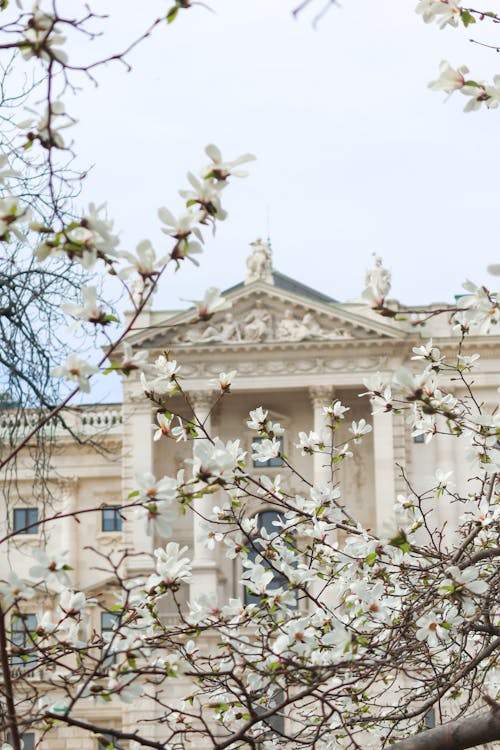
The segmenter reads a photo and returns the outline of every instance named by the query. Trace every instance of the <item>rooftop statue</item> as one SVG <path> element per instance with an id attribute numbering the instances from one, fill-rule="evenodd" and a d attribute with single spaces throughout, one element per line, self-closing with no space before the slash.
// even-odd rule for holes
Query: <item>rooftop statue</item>
<path id="1" fill-rule="evenodd" d="M 272 275 L 271 254 L 271 249 L 269 244 L 260 238 L 250 244 L 253 249 L 251 253 L 248 257 L 246 263 L 248 270 L 247 275 L 245 280 L 245 284 L 249 284 L 255 281 L 262 281 L 269 284 L 274 284 L 274 280 Z"/>

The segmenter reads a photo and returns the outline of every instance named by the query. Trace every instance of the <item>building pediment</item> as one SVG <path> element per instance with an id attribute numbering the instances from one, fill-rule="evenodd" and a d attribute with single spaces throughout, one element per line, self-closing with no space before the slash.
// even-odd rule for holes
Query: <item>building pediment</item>
<path id="1" fill-rule="evenodd" d="M 376 318 L 369 309 L 356 305 L 348 305 L 309 298 L 258 280 L 253 283 L 233 288 L 223 295 L 231 304 L 231 308 L 216 313 L 208 321 L 200 321 L 195 308 L 171 315 L 162 321 L 157 321 L 153 330 L 142 332 L 132 339 L 136 346 L 155 349 L 210 349 L 222 347 L 262 347 L 307 344 L 313 342 L 360 342 L 369 339 L 400 339 L 407 334 L 398 324 L 388 324 Z"/>

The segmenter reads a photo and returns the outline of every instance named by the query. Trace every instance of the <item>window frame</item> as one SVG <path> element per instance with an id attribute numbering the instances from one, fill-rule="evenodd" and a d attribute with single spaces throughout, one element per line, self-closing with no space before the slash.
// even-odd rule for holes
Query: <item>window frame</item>
<path id="1" fill-rule="evenodd" d="M 107 504 L 101 508 L 101 533 L 119 533 L 123 531 L 123 518 L 121 515 L 122 506 L 117 504 Z M 105 514 L 111 510 L 112 514 L 111 519 L 106 519 Z M 110 520 L 113 528 L 105 528 L 106 522 Z"/>
<path id="2" fill-rule="evenodd" d="M 16 614 L 11 620 L 10 627 L 10 638 L 12 646 L 18 647 L 25 650 L 29 645 L 36 645 L 36 641 L 32 638 L 31 634 L 36 628 L 38 624 L 38 619 L 36 613 L 32 612 Z M 27 655 L 25 659 L 21 654 L 11 653 L 11 667 L 19 669 L 27 670 L 34 667 L 38 662 L 38 657 L 36 653 Z M 29 624 L 29 618 L 33 618 Z"/>
<path id="3" fill-rule="evenodd" d="M 12 520 L 14 532 L 19 535 L 34 535 L 39 534 L 40 519 L 39 518 L 39 510 L 37 506 L 31 506 L 27 507 L 21 506 L 13 508 L 13 515 Z M 29 516 L 35 514 L 36 517 L 36 521 Z M 20 521 L 16 520 L 21 516 L 22 520 Z"/>

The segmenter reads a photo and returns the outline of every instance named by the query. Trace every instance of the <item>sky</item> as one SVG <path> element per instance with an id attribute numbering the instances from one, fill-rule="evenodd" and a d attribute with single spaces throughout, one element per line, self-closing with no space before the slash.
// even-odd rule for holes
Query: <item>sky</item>
<path id="1" fill-rule="evenodd" d="M 80 119 L 72 133 L 82 169 L 94 164 L 85 183 L 81 201 L 106 202 L 121 236 L 123 249 L 134 249 L 138 241 L 148 237 L 162 254 L 168 246 L 156 212 L 163 204 L 176 214 L 183 206 L 177 190 L 186 186 L 186 171 L 196 171 L 207 162 L 202 149 L 214 141 L 228 160 L 250 150 L 258 160 L 248 165 L 249 177 L 231 182 L 224 197 L 229 217 L 207 241 L 200 268 L 188 264 L 163 282 L 153 307 L 171 309 L 187 305 L 179 300 L 201 298 L 208 286 L 229 287 L 243 278 L 250 243 L 259 236 L 271 237 L 274 267 L 341 301 L 358 297 L 375 251 L 393 273 L 392 295 L 407 304 L 452 300 L 467 276 L 479 283 L 492 283 L 485 266 L 500 261 L 496 230 L 500 150 L 498 144 L 500 110 L 463 114 L 466 97 L 432 92 L 426 84 L 437 77 L 439 61 L 447 58 L 454 67 L 467 63 L 477 79 L 489 79 L 500 70 L 500 62 L 493 52 L 467 42 L 474 32 L 481 41 L 495 33 L 483 23 L 463 31 L 424 24 L 414 11 L 416 0 L 342 0 L 313 28 L 313 12 L 292 18 L 293 0 L 210 0 L 213 14 L 198 6 L 182 13 L 174 24 L 160 28 L 131 54 L 131 73 L 116 63 L 97 73 L 99 87 L 86 84 L 66 107 Z M 101 0 L 100 9 L 110 8 L 109 36 L 95 42 L 93 50 L 113 51 L 133 38 L 155 12 L 164 13 L 169 2 L 154 0 L 141 4 L 131 0 Z"/>

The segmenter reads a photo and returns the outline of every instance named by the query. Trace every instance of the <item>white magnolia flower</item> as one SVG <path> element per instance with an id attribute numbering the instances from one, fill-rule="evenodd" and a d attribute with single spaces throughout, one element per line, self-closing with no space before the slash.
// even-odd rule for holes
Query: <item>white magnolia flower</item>
<path id="1" fill-rule="evenodd" d="M 281 449 L 281 442 L 276 438 L 271 439 L 263 439 L 261 442 L 252 444 L 253 453 L 251 458 L 256 462 L 265 462 L 280 455 Z"/>
<path id="2" fill-rule="evenodd" d="M 9 157 L 6 155 L 0 155 L 0 185 L 4 184 L 7 179 L 11 177 L 16 177 L 20 174 L 17 171 L 9 168 Z"/>
<path id="3" fill-rule="evenodd" d="M 178 240 L 183 240 L 188 238 L 191 233 L 195 235 L 200 242 L 203 242 L 203 237 L 198 225 L 204 217 L 204 212 L 200 210 L 189 209 L 177 219 L 166 207 L 161 207 L 158 211 L 158 215 L 160 219 L 168 228 L 161 228 L 161 231 Z"/>
<path id="4" fill-rule="evenodd" d="M 214 144 L 210 144 L 205 148 L 205 152 L 212 162 L 201 170 L 201 175 L 205 180 L 211 178 L 220 181 L 225 181 L 229 176 L 244 177 L 248 174 L 246 171 L 236 170 L 235 167 L 248 162 L 255 160 L 255 156 L 249 153 L 243 155 L 232 161 L 224 162 L 220 150 Z"/>
<path id="5" fill-rule="evenodd" d="M 477 85 L 464 85 L 459 91 L 464 95 L 470 97 L 468 102 L 464 108 L 464 112 L 477 111 L 488 101 L 488 95 L 484 84 Z"/>
<path id="6" fill-rule="evenodd" d="M 436 21 L 440 29 L 443 29 L 446 25 L 450 25 L 454 27 L 458 26 L 461 16 L 461 7 L 457 4 L 456 0 L 420 0 L 416 8 L 416 13 L 421 15 L 425 23 Z"/>
<path id="7" fill-rule="evenodd" d="M 19 225 L 29 220 L 31 214 L 28 208 L 22 206 L 17 198 L 13 197 L 0 198 L 0 240 L 8 240 L 10 233 L 14 234 L 17 239 L 21 241 L 25 241 L 25 235 L 19 230 Z"/>
<path id="8" fill-rule="evenodd" d="M 146 350 L 140 350 L 132 354 L 132 347 L 126 342 L 122 342 L 123 358 L 119 366 L 120 371 L 127 376 L 133 371 L 139 369 L 145 372 L 151 371 L 154 367 L 148 362 L 149 358 L 149 352 Z"/>
<path id="9" fill-rule="evenodd" d="M 164 355 L 160 355 L 155 362 L 154 366 L 147 367 L 153 379 L 148 381 L 141 371 L 141 383 L 143 388 L 146 393 L 150 392 L 160 395 L 172 395 L 177 389 L 176 377 L 180 367 L 175 360 L 170 360 Z"/>
<path id="10" fill-rule="evenodd" d="M 248 428 L 255 430 L 260 431 L 264 430 L 266 423 L 268 419 L 268 411 L 263 409 L 262 407 L 258 407 L 254 410 L 250 411 L 249 415 L 251 419 L 246 422 Z"/>
<path id="11" fill-rule="evenodd" d="M 57 46 L 64 44 L 66 38 L 57 31 L 54 15 L 38 10 L 38 3 L 35 2 L 34 11 L 26 28 L 24 34 L 24 42 L 20 47 L 22 55 L 26 61 L 35 56 L 36 57 L 49 62 L 53 58 L 64 64 L 68 61 L 67 54 Z"/>
<path id="12" fill-rule="evenodd" d="M 332 417 L 332 416 L 336 419 L 343 419 L 345 414 L 350 408 L 343 405 L 340 400 L 336 399 L 332 404 L 326 407 L 323 407 L 323 411 L 326 416 Z"/>
<path id="13" fill-rule="evenodd" d="M 370 433 L 373 429 L 371 425 L 367 423 L 363 418 L 358 422 L 353 421 L 349 430 L 353 436 L 353 440 L 355 444 L 359 444 L 361 441 L 363 436 Z"/>
<path id="14" fill-rule="evenodd" d="M 87 321 L 95 325 L 100 324 L 105 325 L 108 320 L 103 308 L 98 304 L 97 297 L 97 291 L 96 287 L 91 286 L 82 288 L 82 296 L 83 304 L 79 305 L 76 303 L 65 303 L 60 307 L 64 312 L 76 318 L 80 321 Z"/>
<path id="15" fill-rule="evenodd" d="M 157 559 L 156 568 L 158 574 L 163 582 L 169 584 L 184 582 L 189 583 L 192 577 L 191 569 L 192 565 L 191 560 L 187 557 L 182 557 L 188 550 L 188 546 L 179 547 L 179 544 L 175 542 L 169 542 L 165 549 L 161 548 L 157 548 L 153 553 Z"/>
<path id="16" fill-rule="evenodd" d="M 76 355 L 72 354 L 67 359 L 65 364 L 52 369 L 50 373 L 52 377 L 62 377 L 66 380 L 76 382 L 81 391 L 88 393 L 90 389 L 89 377 L 98 372 L 98 368 L 81 359 Z"/>
<path id="17" fill-rule="evenodd" d="M 215 287 L 210 287 L 205 294 L 203 300 L 199 301 L 191 300 L 197 307 L 199 320 L 200 319 L 204 321 L 208 320 L 217 312 L 231 308 L 232 302 L 222 296 L 220 290 Z"/>
<path id="18" fill-rule="evenodd" d="M 150 473 L 136 474 L 136 482 L 139 488 L 138 493 L 138 498 L 139 502 L 158 501 L 165 500 L 169 501 L 173 500 L 176 496 L 178 484 L 176 479 L 166 476 L 157 481 L 153 474 Z"/>
<path id="19" fill-rule="evenodd" d="M 301 431 L 298 436 L 300 442 L 294 445 L 301 450 L 301 455 L 311 454 L 324 448 L 324 440 L 319 434 L 313 431 L 306 433 Z"/>
<path id="20" fill-rule="evenodd" d="M 191 190 L 180 190 L 179 193 L 185 199 L 188 206 L 197 204 L 207 211 L 208 215 L 222 221 L 227 217 L 227 212 L 222 208 L 221 201 L 221 192 L 226 184 L 223 180 L 214 182 L 207 180 L 199 181 L 192 173 L 188 173 L 188 179 L 193 189 Z"/>
<path id="21" fill-rule="evenodd" d="M 143 240 L 137 244 L 136 255 L 125 251 L 119 252 L 119 257 L 122 257 L 129 261 L 131 265 L 121 270 L 119 274 L 121 278 L 126 279 L 131 273 L 135 272 L 144 278 L 148 278 L 156 276 L 164 265 L 168 256 L 157 258 L 154 248 L 149 240 Z"/>
<path id="22" fill-rule="evenodd" d="M 217 482 L 225 482 L 229 480 L 233 477 L 236 466 L 244 459 L 245 453 L 241 453 L 239 440 L 233 441 L 228 441 L 225 445 L 221 439 L 216 437 L 213 442 L 206 440 L 196 440 L 193 447 L 193 459 L 188 460 L 193 466 L 193 477 L 206 483 Z"/>
<path id="23" fill-rule="evenodd" d="M 0 581 L 0 599 L 2 600 L 5 607 L 9 606 L 15 601 L 26 599 L 30 599 L 34 596 L 35 592 L 31 585 L 20 578 L 14 571 L 10 571 L 6 579 Z"/>
<path id="24" fill-rule="evenodd" d="M 432 338 L 427 343 L 427 344 L 411 348 L 415 356 L 412 357 L 412 360 L 427 360 L 433 363 L 441 363 L 444 359 L 439 349 L 433 345 Z"/>
<path id="25" fill-rule="evenodd" d="M 76 124 L 77 121 L 66 112 L 64 103 L 59 101 L 55 101 L 50 104 L 50 109 L 47 107 L 38 122 L 32 118 L 19 123 L 17 127 L 30 130 L 27 135 L 30 140 L 38 139 L 44 148 L 56 148 L 61 149 L 65 148 L 65 143 L 61 131 Z"/>
<path id="26" fill-rule="evenodd" d="M 227 373 L 225 372 L 220 372 L 218 378 L 210 381 L 210 384 L 219 387 L 222 393 L 229 393 L 231 388 L 233 379 L 237 374 L 237 370 L 232 370 Z"/>
<path id="27" fill-rule="evenodd" d="M 162 436 L 168 436 L 172 434 L 171 425 L 173 417 L 170 415 L 159 413 L 157 415 L 157 425 L 151 425 L 152 429 L 156 432 L 154 432 L 153 440 L 156 441 L 160 440 Z"/>
<path id="28" fill-rule="evenodd" d="M 439 68 L 439 72 L 440 74 L 438 79 L 429 83 L 428 88 L 435 91 L 443 91 L 450 94 L 454 91 L 462 88 L 465 84 L 465 75 L 470 71 L 466 66 L 462 66 L 456 69 L 452 68 L 447 61 L 441 61 Z"/>
<path id="29" fill-rule="evenodd" d="M 176 517 L 176 513 L 171 504 L 171 501 L 163 500 L 152 500 L 137 509 L 137 517 L 141 520 L 146 520 L 146 532 L 148 536 L 153 536 L 156 534 L 162 538 L 171 537 L 173 528 L 172 525 Z"/>
<path id="30" fill-rule="evenodd" d="M 52 553 L 48 550 L 37 549 L 33 551 L 32 555 L 38 563 L 30 568 L 29 573 L 33 578 L 42 580 L 49 585 L 56 583 L 70 586 L 70 579 L 68 572 L 71 568 L 68 564 L 66 558 L 68 554 L 67 550 L 57 553 Z"/>

